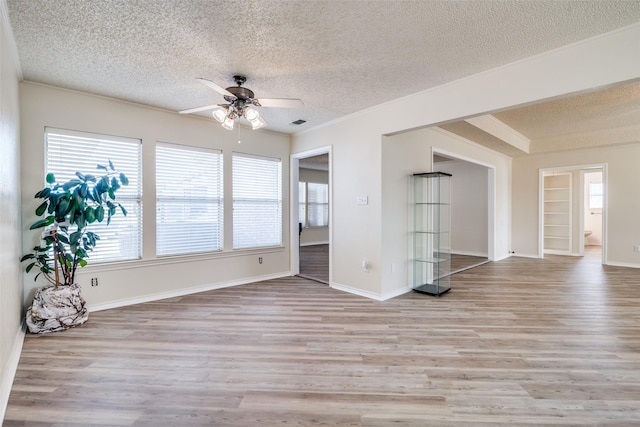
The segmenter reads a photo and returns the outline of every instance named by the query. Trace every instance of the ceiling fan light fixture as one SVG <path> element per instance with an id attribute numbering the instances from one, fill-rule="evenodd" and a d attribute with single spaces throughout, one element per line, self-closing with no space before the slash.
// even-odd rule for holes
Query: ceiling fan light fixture
<path id="1" fill-rule="evenodd" d="M 247 120 L 251 122 L 252 121 L 258 119 L 260 116 L 257 110 L 254 109 L 250 107 L 245 107 L 244 110 L 244 115 Z"/>
<path id="2" fill-rule="evenodd" d="M 214 119 L 220 123 L 223 123 L 228 113 L 228 109 L 224 107 L 220 107 L 213 111 L 212 115 Z"/>
<path id="3" fill-rule="evenodd" d="M 231 118 L 231 112 L 222 123 L 222 127 L 228 130 L 233 130 L 235 122 L 233 118 Z"/>
<path id="4" fill-rule="evenodd" d="M 266 121 L 261 117 L 258 115 L 254 120 L 250 120 L 251 126 L 252 124 L 252 129 L 255 130 L 263 127 L 267 125 Z"/>
<path id="5" fill-rule="evenodd" d="M 196 113 L 208 110 L 212 110 L 212 117 L 222 125 L 226 129 L 233 130 L 235 126 L 235 120 L 244 116 L 251 125 L 253 129 L 258 129 L 268 125 L 266 121 L 261 117 L 259 112 L 252 107 L 300 108 L 304 106 L 300 99 L 286 98 L 263 98 L 260 100 L 256 99 L 253 91 L 243 86 L 247 79 L 244 75 L 234 75 L 233 78 L 237 85 L 225 89 L 217 84 L 202 78 L 196 79 L 200 82 L 222 95 L 229 105 L 216 104 L 179 111 L 180 114 L 187 114 Z"/>

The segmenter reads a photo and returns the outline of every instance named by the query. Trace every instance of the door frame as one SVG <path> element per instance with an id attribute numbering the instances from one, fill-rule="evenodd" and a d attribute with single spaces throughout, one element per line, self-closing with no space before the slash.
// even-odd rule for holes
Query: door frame
<path id="1" fill-rule="evenodd" d="M 449 151 L 436 147 L 432 147 L 431 159 L 431 170 L 434 171 L 434 155 L 438 154 L 458 160 L 464 161 L 470 163 L 487 168 L 487 222 L 488 220 L 487 228 L 488 232 L 487 241 L 487 252 L 489 261 L 497 261 L 496 246 L 496 191 L 495 166 L 491 164 L 487 163 Z"/>
<path id="2" fill-rule="evenodd" d="M 328 170 L 329 224 L 328 237 L 329 235 L 329 283 L 332 284 L 332 240 L 333 218 L 332 163 L 332 145 L 327 146 L 301 152 L 290 155 L 290 272 L 291 276 L 299 274 L 300 270 L 299 239 L 299 197 L 298 193 L 299 171 L 299 160 L 324 154 L 328 154 Z"/>
<path id="3" fill-rule="evenodd" d="M 578 226 L 579 230 L 578 241 L 579 248 L 576 253 L 573 249 L 573 240 L 571 244 L 570 254 L 566 256 L 584 256 L 584 172 L 600 170 L 602 173 L 603 195 L 602 222 L 602 243 L 601 264 L 608 265 L 608 163 L 575 165 L 544 168 L 539 168 L 539 177 L 538 181 L 539 189 L 538 217 L 539 221 L 538 240 L 538 258 L 544 258 L 544 206 L 543 202 L 544 198 L 543 194 L 544 178 L 544 173 L 555 171 L 557 172 L 572 173 L 578 172 L 578 184 L 573 186 L 578 188 Z M 576 197 L 572 197 L 572 205 Z M 576 211 L 572 206 L 572 212 Z"/>

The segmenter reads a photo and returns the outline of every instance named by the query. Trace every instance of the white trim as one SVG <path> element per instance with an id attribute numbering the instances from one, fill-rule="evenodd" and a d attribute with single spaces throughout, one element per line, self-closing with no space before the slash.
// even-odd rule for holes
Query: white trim
<path id="1" fill-rule="evenodd" d="M 540 258 L 544 258 L 544 254 L 569 255 L 573 255 L 573 239 L 574 235 L 573 231 L 574 225 L 573 221 L 574 211 L 574 185 L 573 172 L 578 169 L 559 167 L 561 168 L 541 168 L 539 172 L 539 241 L 541 246 L 539 248 Z M 545 190 L 549 190 L 545 186 L 545 177 L 564 176 L 568 176 L 569 183 L 567 188 L 569 192 L 568 200 L 565 201 L 568 203 L 568 212 L 565 213 L 568 218 L 568 237 L 566 237 L 568 249 L 545 249 L 544 235 L 545 231 Z M 563 236 L 556 239 L 565 240 Z"/>
<path id="2" fill-rule="evenodd" d="M 3 370 L 0 386 L 0 423 L 4 420 L 9 399 L 13 383 L 18 366 L 24 342 L 26 331 L 24 323 L 19 329 L 13 343 L 13 347 L 11 353 Z"/>
<path id="3" fill-rule="evenodd" d="M 582 254 L 569 251 L 560 250 L 546 249 L 544 253 L 548 255 L 552 255 L 571 256 L 576 257 L 583 256 Z"/>
<path id="4" fill-rule="evenodd" d="M 348 286 L 332 282 L 330 285 L 331 288 L 341 291 L 360 296 L 364 297 L 378 301 L 383 301 L 384 299 L 382 295 L 367 291 L 366 291 Z"/>
<path id="5" fill-rule="evenodd" d="M 192 254 L 171 255 L 163 256 L 156 256 L 156 258 L 143 260 L 142 259 L 122 261 L 114 261 L 90 264 L 76 272 L 83 275 L 104 272 L 120 271 L 130 269 L 144 268 L 172 264 L 179 264 L 220 259 L 280 252 L 284 251 L 284 246 L 272 246 L 274 247 L 254 248 L 229 250 Z"/>
<path id="6" fill-rule="evenodd" d="M 606 265 L 619 267 L 636 268 L 640 268 L 640 263 L 636 263 L 618 262 L 608 262 L 608 264 Z"/>
<path id="7" fill-rule="evenodd" d="M 344 285 L 333 283 L 330 286 L 330 287 L 337 290 L 360 296 L 378 301 L 384 301 L 403 295 L 412 291 L 411 287 L 401 287 L 391 291 L 382 294 L 378 294 Z"/>
<path id="8" fill-rule="evenodd" d="M 390 291 L 392 292 L 387 292 L 383 293 L 381 298 L 380 301 L 384 301 L 403 295 L 407 293 L 412 292 L 412 289 L 408 287 L 403 287 Z"/>
<path id="9" fill-rule="evenodd" d="M 543 180 L 545 172 L 556 171 L 562 173 L 568 173 L 573 177 L 573 172 L 579 172 L 580 187 L 578 191 L 583 192 L 583 172 L 594 170 L 601 170 L 602 174 L 603 194 L 602 223 L 602 254 L 601 261 L 602 265 L 619 265 L 608 262 L 608 163 L 596 163 L 594 164 L 588 164 L 543 168 L 539 168 L 539 199 L 538 203 L 539 215 L 538 246 L 539 258 L 543 258 L 545 253 L 569 256 L 579 256 L 583 255 L 583 249 L 579 249 L 578 253 L 573 252 L 573 236 L 570 237 L 571 247 L 569 251 L 564 252 L 544 251 L 543 234 L 544 230 L 543 223 L 544 204 L 543 189 Z M 583 236 L 583 207 L 584 203 L 581 196 L 579 211 L 580 221 L 579 226 L 580 228 L 579 233 Z M 573 179 L 571 180 L 571 205 L 573 205 Z M 580 239 L 580 248 L 583 248 L 583 238 Z M 572 221 L 570 224 L 572 234 L 574 226 Z M 573 209 L 569 215 L 573 218 Z"/>
<path id="10" fill-rule="evenodd" d="M 295 275 L 299 274 L 299 255 L 300 237 L 298 228 L 299 226 L 299 199 L 297 190 L 299 179 L 299 160 L 305 158 L 324 154 L 328 155 L 328 172 L 329 222 L 328 229 L 329 241 L 319 244 L 329 244 L 329 281 L 331 284 L 332 276 L 332 249 L 333 209 L 332 146 L 331 145 L 297 153 L 290 154 L 290 188 L 295 190 L 290 191 L 289 200 L 290 198 L 290 262 L 291 274 Z"/>
<path id="11" fill-rule="evenodd" d="M 487 168 L 487 219 L 488 223 L 487 250 L 487 255 L 482 255 L 488 257 L 490 261 L 496 261 L 498 257 L 496 249 L 497 234 L 495 225 L 497 220 L 496 199 L 497 192 L 495 174 L 497 166 L 487 163 L 462 155 L 436 147 L 432 147 L 431 160 L 431 170 L 434 171 L 434 164 L 433 160 L 434 154 L 438 154 L 464 161 Z"/>
<path id="12" fill-rule="evenodd" d="M 258 282 L 292 276 L 289 271 L 285 272 L 247 278 L 212 284 L 208 284 L 182 289 L 141 296 L 137 297 L 118 300 L 106 303 L 99 304 L 88 307 L 89 311 L 93 312 L 132 305 L 193 294 L 212 290 Z"/>
<path id="13" fill-rule="evenodd" d="M 540 259 L 541 257 L 537 254 L 514 253 L 502 258 L 501 258 L 495 261 L 499 261 L 510 257 L 518 257 L 536 259 Z"/>

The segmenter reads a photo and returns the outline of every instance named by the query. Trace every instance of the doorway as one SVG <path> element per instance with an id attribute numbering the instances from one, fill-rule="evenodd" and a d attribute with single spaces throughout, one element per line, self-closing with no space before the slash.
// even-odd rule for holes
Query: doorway
<path id="1" fill-rule="evenodd" d="M 433 155 L 433 166 L 432 170 L 451 174 L 451 234 L 450 238 L 451 274 L 467 270 L 488 262 L 492 259 L 493 208 L 494 204 L 493 195 L 494 168 L 470 160 L 460 158 L 454 155 L 434 150 Z"/>
<path id="2" fill-rule="evenodd" d="M 540 169 L 540 200 L 539 255 L 541 259 L 547 254 L 571 256 L 585 256 L 600 258 L 602 264 L 606 264 L 607 239 L 606 234 L 606 164 L 596 165 L 572 166 Z"/>
<path id="3" fill-rule="evenodd" d="M 331 284 L 331 208 L 331 180 L 330 147 L 320 149 L 292 155 L 291 192 L 291 220 L 292 226 L 291 237 L 291 258 L 292 274 L 326 284 Z"/>
<path id="4" fill-rule="evenodd" d="M 602 252 L 603 232 L 603 213 L 604 203 L 603 174 L 602 169 L 593 169 L 595 170 L 582 171 L 583 193 L 583 204 L 582 214 L 583 222 L 582 229 L 584 240 L 581 244 L 585 256 L 601 257 Z"/>

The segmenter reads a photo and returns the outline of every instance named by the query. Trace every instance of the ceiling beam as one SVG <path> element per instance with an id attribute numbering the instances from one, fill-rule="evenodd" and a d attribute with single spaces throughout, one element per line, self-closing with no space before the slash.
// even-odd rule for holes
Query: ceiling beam
<path id="1" fill-rule="evenodd" d="M 531 140 L 525 136 L 492 115 L 484 115 L 467 119 L 465 121 L 483 131 L 499 139 L 525 153 L 529 154 L 530 150 L 530 144 Z"/>

